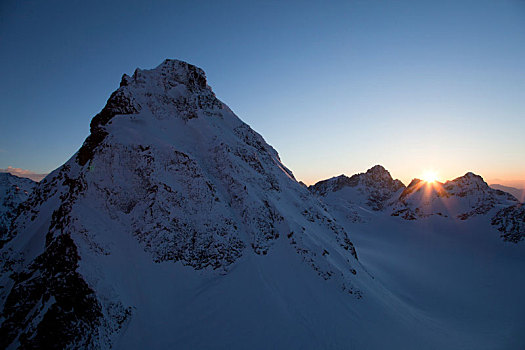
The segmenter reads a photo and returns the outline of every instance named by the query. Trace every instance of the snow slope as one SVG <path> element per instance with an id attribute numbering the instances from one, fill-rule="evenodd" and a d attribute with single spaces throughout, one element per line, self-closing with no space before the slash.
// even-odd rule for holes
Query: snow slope
<path id="1" fill-rule="evenodd" d="M 491 215 L 480 215 L 464 220 L 435 216 L 409 221 L 380 213 L 367 223 L 344 223 L 345 228 L 350 229 L 363 266 L 404 302 L 428 317 L 428 321 L 447 334 L 442 349 L 523 349 L 525 345 L 525 302 L 523 295 L 525 284 L 525 245 L 504 242 L 491 224 Z"/>

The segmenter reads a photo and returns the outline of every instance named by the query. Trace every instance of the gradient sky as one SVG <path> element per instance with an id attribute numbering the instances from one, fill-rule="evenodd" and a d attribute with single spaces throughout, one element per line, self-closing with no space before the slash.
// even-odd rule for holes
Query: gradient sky
<path id="1" fill-rule="evenodd" d="M 297 178 L 309 183 L 344 173 L 348 175 L 364 171 L 375 164 L 381 164 L 406 183 L 429 169 L 435 170 L 440 180 L 452 179 L 469 171 L 516 186 L 516 180 L 525 179 L 525 1 L 519 1 L 237 1 L 4 1 L 0 5 L 0 168 L 16 167 L 44 174 L 63 164 L 81 145 L 88 133 L 90 119 L 102 109 L 111 92 L 117 88 L 123 73 L 131 74 L 136 67 L 153 68 L 166 58 L 182 59 L 203 68 L 216 94 L 278 150 L 284 163 L 293 170 Z"/>

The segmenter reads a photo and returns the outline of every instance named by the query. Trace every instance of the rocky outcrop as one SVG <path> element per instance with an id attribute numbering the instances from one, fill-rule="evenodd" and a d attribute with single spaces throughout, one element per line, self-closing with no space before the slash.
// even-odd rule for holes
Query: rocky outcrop
<path id="1" fill-rule="evenodd" d="M 521 203 L 499 210 L 493 218 L 491 222 L 501 232 L 501 236 L 505 242 L 506 241 L 517 243 L 525 239 L 525 206 Z"/>

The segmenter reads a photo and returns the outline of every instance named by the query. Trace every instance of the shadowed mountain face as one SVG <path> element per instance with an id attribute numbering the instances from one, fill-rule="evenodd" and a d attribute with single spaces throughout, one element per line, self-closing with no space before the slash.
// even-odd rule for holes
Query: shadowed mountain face
<path id="1" fill-rule="evenodd" d="M 159 300 L 136 299 L 137 287 L 133 285 L 141 275 L 133 270 L 148 266 L 155 271 L 168 264 L 189 269 L 209 278 L 220 278 L 247 261 L 271 255 L 284 265 L 296 260 L 309 269 L 320 285 L 326 284 L 353 299 L 361 296 L 360 286 L 371 280 L 360 268 L 355 250 L 347 234 L 312 194 L 295 180 L 292 173 L 282 164 L 276 151 L 214 95 L 201 69 L 181 61 L 167 60 L 153 70 L 136 70 L 132 76 L 124 75 L 119 88 L 112 94 L 105 107 L 91 122 L 91 133 L 79 151 L 66 163 L 41 182 L 30 196 L 6 237 L 8 242 L 2 250 L 0 346 L 45 347 L 58 340 L 60 347 L 107 347 L 114 342 L 123 326 L 133 322 L 145 322 L 144 313 L 154 310 Z M 166 280 L 151 280 L 150 290 L 162 289 Z"/>
<path id="2" fill-rule="evenodd" d="M 8 173 L 0 173 L 0 249 L 3 244 L 3 242 L 7 240 L 8 231 L 12 221 L 16 217 L 19 205 L 27 199 L 37 183 L 27 178 L 21 178 Z"/>
<path id="3" fill-rule="evenodd" d="M 504 208 L 498 211 L 496 215 L 492 219 L 492 225 L 495 225 L 501 233 L 502 238 L 506 241 L 517 243 L 525 238 L 525 206 L 521 203 L 508 207 Z"/>

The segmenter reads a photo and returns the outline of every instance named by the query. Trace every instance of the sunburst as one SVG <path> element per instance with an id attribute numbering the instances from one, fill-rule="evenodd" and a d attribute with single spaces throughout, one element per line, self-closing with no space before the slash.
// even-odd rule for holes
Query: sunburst
<path id="1" fill-rule="evenodd" d="M 437 174 L 436 172 L 431 170 L 428 170 L 423 173 L 422 178 L 425 182 L 432 183 L 436 182 L 437 180 Z"/>

